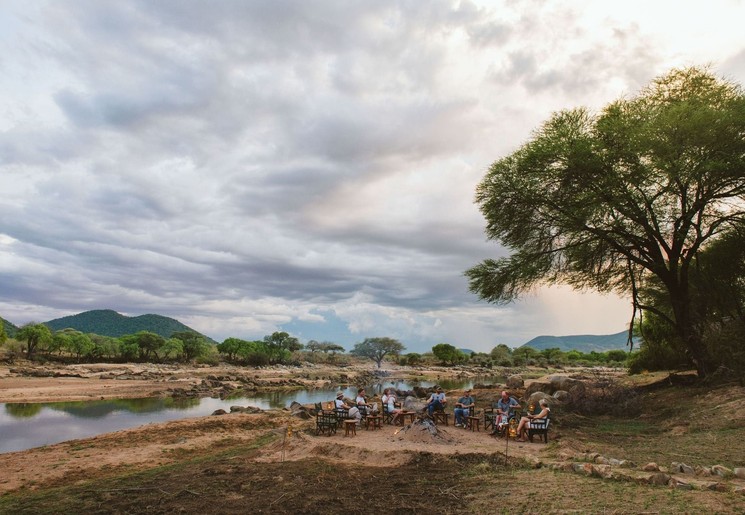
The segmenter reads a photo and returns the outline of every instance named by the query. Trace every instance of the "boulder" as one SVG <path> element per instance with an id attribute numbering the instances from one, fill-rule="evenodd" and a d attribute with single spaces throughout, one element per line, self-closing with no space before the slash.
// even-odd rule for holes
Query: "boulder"
<path id="1" fill-rule="evenodd" d="M 553 397 L 557 400 L 561 402 L 569 402 L 571 399 L 571 395 L 568 391 L 562 390 L 556 390 L 558 391 L 554 392 Z"/>
<path id="2" fill-rule="evenodd" d="M 652 462 L 650 462 L 642 467 L 642 470 L 645 471 L 650 472 L 655 471 L 659 471 L 659 467 L 656 463 Z"/>
<path id="3" fill-rule="evenodd" d="M 667 485 L 670 481 L 672 479 L 670 475 L 660 472 L 652 474 L 647 478 L 647 483 L 655 485 Z"/>
<path id="4" fill-rule="evenodd" d="M 715 465 L 711 467 L 712 473 L 721 477 L 728 477 L 732 475 L 733 471 L 730 469 L 721 465 Z"/>
<path id="5" fill-rule="evenodd" d="M 671 484 L 675 489 L 684 490 L 692 490 L 694 486 L 690 484 L 679 480 L 677 479 L 673 479 L 672 481 L 671 479 Z"/>
<path id="6" fill-rule="evenodd" d="M 739 467 L 738 467 L 733 470 L 733 474 L 738 478 L 743 479 L 745 479 L 745 468 Z"/>
<path id="7" fill-rule="evenodd" d="M 610 479 L 612 476 L 612 469 L 609 465 L 603 464 L 597 464 L 592 466 L 592 477 L 598 477 L 604 479 Z"/>
<path id="8" fill-rule="evenodd" d="M 523 378 L 520 374 L 516 374 L 508 377 L 506 382 L 506 386 L 510 389 L 523 388 L 525 383 Z"/>
<path id="9" fill-rule="evenodd" d="M 726 484 L 720 482 L 716 482 L 714 483 L 710 483 L 705 487 L 709 490 L 720 492 L 724 492 L 728 491 L 728 488 Z"/>
<path id="10" fill-rule="evenodd" d="M 534 381 L 527 386 L 525 393 L 526 398 L 536 392 L 544 392 L 549 395 L 553 395 L 556 391 L 563 391 L 567 392 L 574 398 L 580 398 L 584 395 L 585 385 L 582 381 L 561 375 L 552 375 L 538 381 Z"/>
<path id="11" fill-rule="evenodd" d="M 534 412 L 539 412 L 539 401 L 545 398 L 548 403 L 549 408 L 553 408 L 557 403 L 558 401 L 549 395 L 541 391 L 538 391 L 533 393 L 529 396 L 527 402 L 522 406 L 527 409 L 528 406 L 533 405 L 535 406 Z"/>
<path id="12" fill-rule="evenodd" d="M 210 415 L 214 416 L 221 415 L 225 415 L 228 413 L 223 409 L 217 409 Z"/>

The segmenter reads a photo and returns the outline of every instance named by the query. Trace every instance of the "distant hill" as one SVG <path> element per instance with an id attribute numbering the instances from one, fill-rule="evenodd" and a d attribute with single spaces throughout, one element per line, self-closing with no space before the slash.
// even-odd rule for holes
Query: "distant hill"
<path id="1" fill-rule="evenodd" d="M 13 338 L 18 330 L 18 327 L 1 317 L 0 316 L 0 321 L 2 321 L 4 329 L 5 332 L 8 337 Z"/>
<path id="2" fill-rule="evenodd" d="M 564 352 L 572 350 L 577 350 L 584 353 L 594 352 L 605 352 L 609 350 L 615 350 L 619 349 L 628 351 L 627 342 L 628 334 L 627 330 L 611 335 L 581 335 L 559 336 L 539 336 L 524 344 L 522 347 L 530 347 L 537 350 L 543 350 L 551 348 L 557 348 Z M 635 338 L 635 347 L 637 347 L 638 340 Z"/>
<path id="3" fill-rule="evenodd" d="M 172 318 L 154 314 L 149 314 L 133 317 L 129 317 L 112 310 L 93 310 L 52 320 L 43 323 L 55 331 L 67 328 L 71 328 L 86 333 L 93 333 L 105 336 L 118 337 L 143 331 L 153 332 L 168 339 L 175 332 L 189 332 L 200 333 Z M 203 336 L 209 341 L 215 343 L 209 337 Z"/>

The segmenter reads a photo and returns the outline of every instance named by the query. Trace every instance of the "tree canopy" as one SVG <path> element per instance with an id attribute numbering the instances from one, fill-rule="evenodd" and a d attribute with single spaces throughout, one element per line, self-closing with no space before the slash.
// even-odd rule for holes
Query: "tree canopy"
<path id="1" fill-rule="evenodd" d="M 432 347 L 432 351 L 433 355 L 444 363 L 454 365 L 467 359 L 467 356 L 461 351 L 452 345 L 445 343 L 441 343 Z"/>
<path id="2" fill-rule="evenodd" d="M 563 111 L 552 116 L 525 145 L 512 154 L 494 163 L 477 189 L 476 199 L 487 222 L 487 237 L 500 242 L 511 251 L 508 257 L 486 260 L 467 271 L 470 290 L 489 302 L 508 303 L 539 284 L 562 284 L 630 295 L 635 310 L 652 312 L 670 325 L 701 377 L 709 371 L 700 328 L 691 312 L 690 271 L 699 252 L 726 230 L 743 225 L 745 210 L 745 100 L 741 86 L 712 75 L 707 69 L 693 68 L 672 71 L 655 80 L 635 97 L 617 100 L 596 115 L 583 108 Z M 669 311 L 643 302 L 638 293 L 649 282 L 661 284 Z"/>
<path id="3" fill-rule="evenodd" d="M 375 361 L 379 369 L 384 358 L 389 355 L 399 355 L 406 347 L 397 340 L 387 337 L 376 337 L 374 338 L 367 338 L 362 342 L 356 344 L 350 354 L 369 358 Z"/>
<path id="4" fill-rule="evenodd" d="M 25 340 L 27 343 L 27 357 L 31 358 L 36 350 L 52 342 L 53 337 L 49 328 L 45 324 L 31 322 L 20 328 L 16 335 L 17 340 Z"/>

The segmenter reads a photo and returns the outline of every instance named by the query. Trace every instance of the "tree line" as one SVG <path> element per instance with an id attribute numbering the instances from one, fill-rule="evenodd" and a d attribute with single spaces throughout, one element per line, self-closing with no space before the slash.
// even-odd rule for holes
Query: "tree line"
<path id="1" fill-rule="evenodd" d="M 556 348 L 539 351 L 530 347 L 511 348 L 501 343 L 488 352 L 466 353 L 450 344 L 442 343 L 433 346 L 431 352 L 403 354 L 406 348 L 399 340 L 387 337 L 371 337 L 358 343 L 347 353 L 344 347 L 333 342 L 311 340 L 304 344 L 286 332 L 275 332 L 259 340 L 245 340 L 233 336 L 214 346 L 198 333 L 186 331 L 174 332 L 168 339 L 147 330 L 119 337 L 111 337 L 69 329 L 53 331 L 43 324 L 29 323 L 20 328 L 12 341 L 18 352 L 22 350 L 26 357 L 42 356 L 46 359 L 73 360 L 79 362 L 109 361 L 114 362 L 152 362 L 156 363 L 200 361 L 214 364 L 221 360 L 238 365 L 255 367 L 279 364 L 296 364 L 302 361 L 340 363 L 344 358 L 355 357 L 374 361 L 379 369 L 387 359 L 402 365 L 470 365 L 490 368 L 495 367 L 562 365 L 604 365 L 621 366 L 632 355 L 622 350 L 584 353 L 576 350 L 564 352 Z M 0 345 L 9 340 L 0 321 Z"/>

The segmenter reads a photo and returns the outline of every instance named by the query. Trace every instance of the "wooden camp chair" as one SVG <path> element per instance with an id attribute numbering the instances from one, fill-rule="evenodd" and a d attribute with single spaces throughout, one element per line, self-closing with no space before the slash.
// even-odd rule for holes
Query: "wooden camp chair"
<path id="1" fill-rule="evenodd" d="M 546 418 L 539 419 L 535 419 L 529 422 L 528 427 L 528 438 L 530 442 L 533 442 L 533 436 L 538 435 L 547 445 L 548 439 L 548 431 L 550 423 L 551 415 L 550 410 Z"/>
<path id="2" fill-rule="evenodd" d="M 316 435 L 325 434 L 329 436 L 336 433 L 338 422 L 337 415 L 333 412 L 329 412 L 319 411 L 316 416 Z"/>

